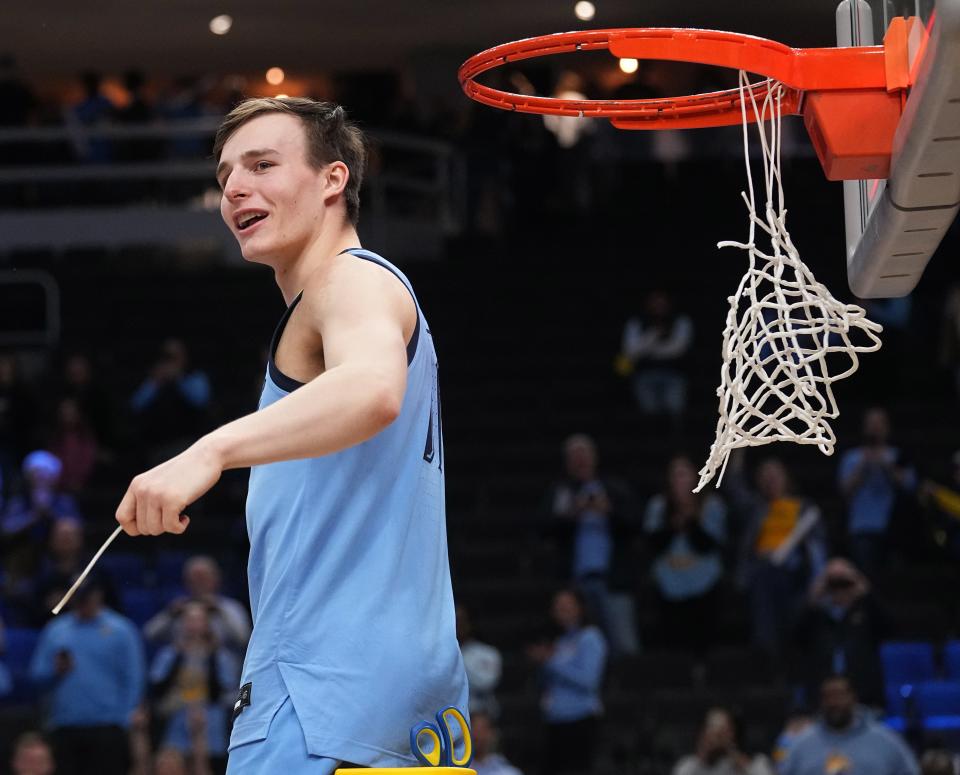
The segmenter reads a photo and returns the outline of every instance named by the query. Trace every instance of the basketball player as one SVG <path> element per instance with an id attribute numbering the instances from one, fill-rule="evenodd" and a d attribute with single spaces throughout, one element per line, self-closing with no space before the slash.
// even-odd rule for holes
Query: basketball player
<path id="1" fill-rule="evenodd" d="M 343 762 L 369 766 L 408 766 L 414 763 L 408 743 L 411 725 L 450 704 L 466 711 L 467 685 L 457 642 L 446 543 L 442 444 L 436 358 L 429 329 L 407 279 L 385 259 L 360 248 L 355 228 L 365 159 L 364 137 L 338 106 L 307 99 L 247 99 L 225 118 L 214 141 L 222 216 L 239 241 L 245 259 L 270 266 L 288 307 L 273 337 L 259 411 L 214 430 L 178 456 L 134 479 L 118 508 L 117 519 L 129 535 L 183 533 L 190 521 L 183 511 L 216 483 L 223 470 L 251 466 L 246 518 L 250 541 L 249 584 L 254 627 L 244 664 L 231 737 L 228 773 L 247 775 L 327 775 Z"/>

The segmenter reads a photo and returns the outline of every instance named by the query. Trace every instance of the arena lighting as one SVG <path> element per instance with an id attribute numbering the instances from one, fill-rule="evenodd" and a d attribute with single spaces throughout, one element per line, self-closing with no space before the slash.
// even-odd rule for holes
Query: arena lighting
<path id="1" fill-rule="evenodd" d="M 619 61 L 619 67 L 624 73 L 631 74 L 636 72 L 638 68 L 638 60 L 634 58 L 621 58 Z"/>
<path id="2" fill-rule="evenodd" d="M 281 84 L 285 78 L 285 73 L 283 69 L 279 67 L 272 67 L 267 70 L 265 77 L 268 83 L 275 86 Z"/>
<path id="3" fill-rule="evenodd" d="M 283 93 L 279 93 L 274 97 L 277 99 L 288 99 L 290 95 Z"/>
<path id="4" fill-rule="evenodd" d="M 224 14 L 214 17 L 209 24 L 209 28 L 212 33 L 218 35 L 225 35 L 230 31 L 233 21 L 232 17 Z"/>
<path id="5" fill-rule="evenodd" d="M 588 21 L 593 19 L 596 11 L 595 5 L 587 0 L 581 0 L 575 4 L 574 11 L 577 18 L 582 21 Z"/>

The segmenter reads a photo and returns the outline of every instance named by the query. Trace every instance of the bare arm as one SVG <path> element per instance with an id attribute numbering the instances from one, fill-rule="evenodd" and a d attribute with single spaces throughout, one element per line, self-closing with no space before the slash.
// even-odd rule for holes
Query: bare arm
<path id="1" fill-rule="evenodd" d="M 417 312 L 408 291 L 390 273 L 369 262 L 343 260 L 306 285 L 301 303 L 306 319 L 323 343 L 324 373 L 263 410 L 234 421 L 210 433 L 180 455 L 135 478 L 118 508 L 117 519 L 128 534 L 182 533 L 190 521 L 182 512 L 212 487 L 225 469 L 326 455 L 368 440 L 389 425 L 399 414 L 406 388 L 406 334 L 414 329 Z"/>
<path id="2" fill-rule="evenodd" d="M 305 289 L 303 302 L 309 320 L 323 338 L 325 372 L 293 393 L 265 409 L 223 426 L 206 437 L 225 469 L 328 454 L 361 443 L 384 429 L 398 416 L 406 386 L 406 343 L 403 325 L 416 314 L 409 294 L 388 272 L 370 263 L 353 261 L 336 268 L 323 290 Z"/>

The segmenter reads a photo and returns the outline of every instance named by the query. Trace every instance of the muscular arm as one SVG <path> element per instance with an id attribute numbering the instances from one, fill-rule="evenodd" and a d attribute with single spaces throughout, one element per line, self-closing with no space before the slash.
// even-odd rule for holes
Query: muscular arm
<path id="1" fill-rule="evenodd" d="M 322 338 L 325 371 L 306 385 L 261 411 L 236 420 L 211 433 L 206 440 L 225 469 L 328 454 L 364 442 L 385 428 L 398 416 L 406 387 L 407 363 L 405 329 L 412 329 L 416 312 L 410 294 L 390 273 L 368 262 L 344 261 L 332 270 L 322 288 L 306 287 L 301 305 L 311 325 Z"/>
<path id="2" fill-rule="evenodd" d="M 406 387 L 406 340 L 415 327 L 417 313 L 410 294 L 393 275 L 372 263 L 345 258 L 308 280 L 299 309 L 323 345 L 324 372 L 307 384 L 261 411 L 242 417 L 208 434 L 180 455 L 135 478 L 117 510 L 117 520 L 128 534 L 183 533 L 190 521 L 182 512 L 215 484 L 224 470 L 294 459 L 321 456 L 361 443 L 387 427 L 399 415 Z"/>

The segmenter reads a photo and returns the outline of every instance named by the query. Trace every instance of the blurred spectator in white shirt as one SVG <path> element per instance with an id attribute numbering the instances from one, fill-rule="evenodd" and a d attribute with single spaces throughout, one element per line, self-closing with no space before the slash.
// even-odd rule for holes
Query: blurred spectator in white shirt
<path id="1" fill-rule="evenodd" d="M 502 665 L 502 658 L 498 648 L 475 639 L 469 613 L 463 605 L 456 605 L 456 631 L 469 684 L 469 708 L 471 716 L 478 712 L 486 713 L 495 718 L 499 713 L 499 706 L 495 696 L 495 691 L 501 679 Z"/>

